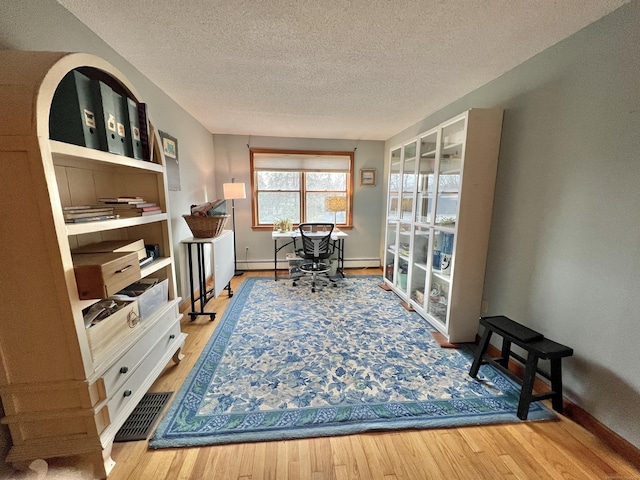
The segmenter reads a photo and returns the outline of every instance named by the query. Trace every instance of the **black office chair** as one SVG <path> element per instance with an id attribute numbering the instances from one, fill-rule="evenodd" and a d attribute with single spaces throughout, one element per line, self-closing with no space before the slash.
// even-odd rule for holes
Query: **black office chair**
<path id="1" fill-rule="evenodd" d="M 293 281 L 293 286 L 297 286 L 299 280 L 304 276 L 311 275 L 311 291 L 315 293 L 318 278 L 322 277 L 323 281 L 319 286 L 327 286 L 329 281 L 336 287 L 335 280 L 331 279 L 329 275 L 330 267 L 330 262 L 327 261 L 333 253 L 331 235 L 334 227 L 334 223 L 304 223 L 299 225 L 300 236 L 302 243 L 302 249 L 297 252 L 298 256 L 306 260 L 311 260 L 311 262 L 304 262 L 298 267 L 301 275 Z"/>

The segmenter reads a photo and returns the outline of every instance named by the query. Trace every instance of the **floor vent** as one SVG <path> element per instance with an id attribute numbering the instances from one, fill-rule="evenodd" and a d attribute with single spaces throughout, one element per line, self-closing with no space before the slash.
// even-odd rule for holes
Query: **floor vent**
<path id="1" fill-rule="evenodd" d="M 155 425 L 166 404 L 173 394 L 173 392 L 163 392 L 159 393 L 146 393 L 139 403 L 117 433 L 113 442 L 120 442 L 145 440 Z"/>

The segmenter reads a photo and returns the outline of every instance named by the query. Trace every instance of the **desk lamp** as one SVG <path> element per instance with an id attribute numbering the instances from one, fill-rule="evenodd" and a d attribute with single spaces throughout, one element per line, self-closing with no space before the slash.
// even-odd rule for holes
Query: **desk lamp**
<path id="1" fill-rule="evenodd" d="M 337 212 L 346 211 L 347 205 L 347 201 L 346 196 L 333 196 L 329 197 L 325 197 L 325 210 L 334 213 L 334 225 L 337 229 Z"/>
<path id="2" fill-rule="evenodd" d="M 232 221 L 234 236 L 234 276 L 240 276 L 245 272 L 237 270 L 237 258 L 236 239 L 235 216 L 235 205 L 234 203 L 235 199 L 246 199 L 245 184 L 243 183 L 235 183 L 235 178 L 232 178 L 231 183 L 223 183 L 223 195 L 225 200 L 231 200 L 232 210 Z"/>

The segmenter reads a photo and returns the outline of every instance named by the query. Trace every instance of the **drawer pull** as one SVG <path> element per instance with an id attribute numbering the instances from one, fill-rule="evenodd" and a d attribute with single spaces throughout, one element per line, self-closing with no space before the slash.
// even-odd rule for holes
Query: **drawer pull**
<path id="1" fill-rule="evenodd" d="M 126 374 L 128 371 L 129 370 L 128 367 L 125 366 L 120 368 L 120 373 L 122 374 Z"/>
<path id="2" fill-rule="evenodd" d="M 115 271 L 115 273 L 122 273 L 129 269 L 133 267 L 134 266 L 130 264 L 123 268 Z"/>
<path id="3" fill-rule="evenodd" d="M 140 318 L 138 314 L 136 314 L 133 310 L 128 314 L 127 318 L 127 322 L 130 328 L 134 328 L 139 322 Z"/>
<path id="4" fill-rule="evenodd" d="M 170 334 L 169 339 L 175 339 L 175 334 Z"/>
<path id="5" fill-rule="evenodd" d="M 132 392 L 131 390 L 125 390 L 123 394 L 124 397 L 128 397 L 131 396 Z"/>

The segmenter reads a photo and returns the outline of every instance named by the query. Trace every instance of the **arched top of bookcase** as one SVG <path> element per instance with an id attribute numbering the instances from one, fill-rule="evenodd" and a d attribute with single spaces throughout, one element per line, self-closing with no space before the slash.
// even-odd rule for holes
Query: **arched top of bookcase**
<path id="1" fill-rule="evenodd" d="M 35 134 L 39 137 L 49 138 L 49 115 L 54 94 L 59 83 L 68 72 L 77 69 L 85 70 L 93 68 L 101 78 L 107 78 L 112 87 L 141 103 L 140 95 L 122 73 L 108 62 L 92 54 L 59 52 L 40 52 L 9 50 L 0 51 L 0 84 L 7 86 L 0 91 L 0 127 L 4 135 L 24 135 Z"/>

